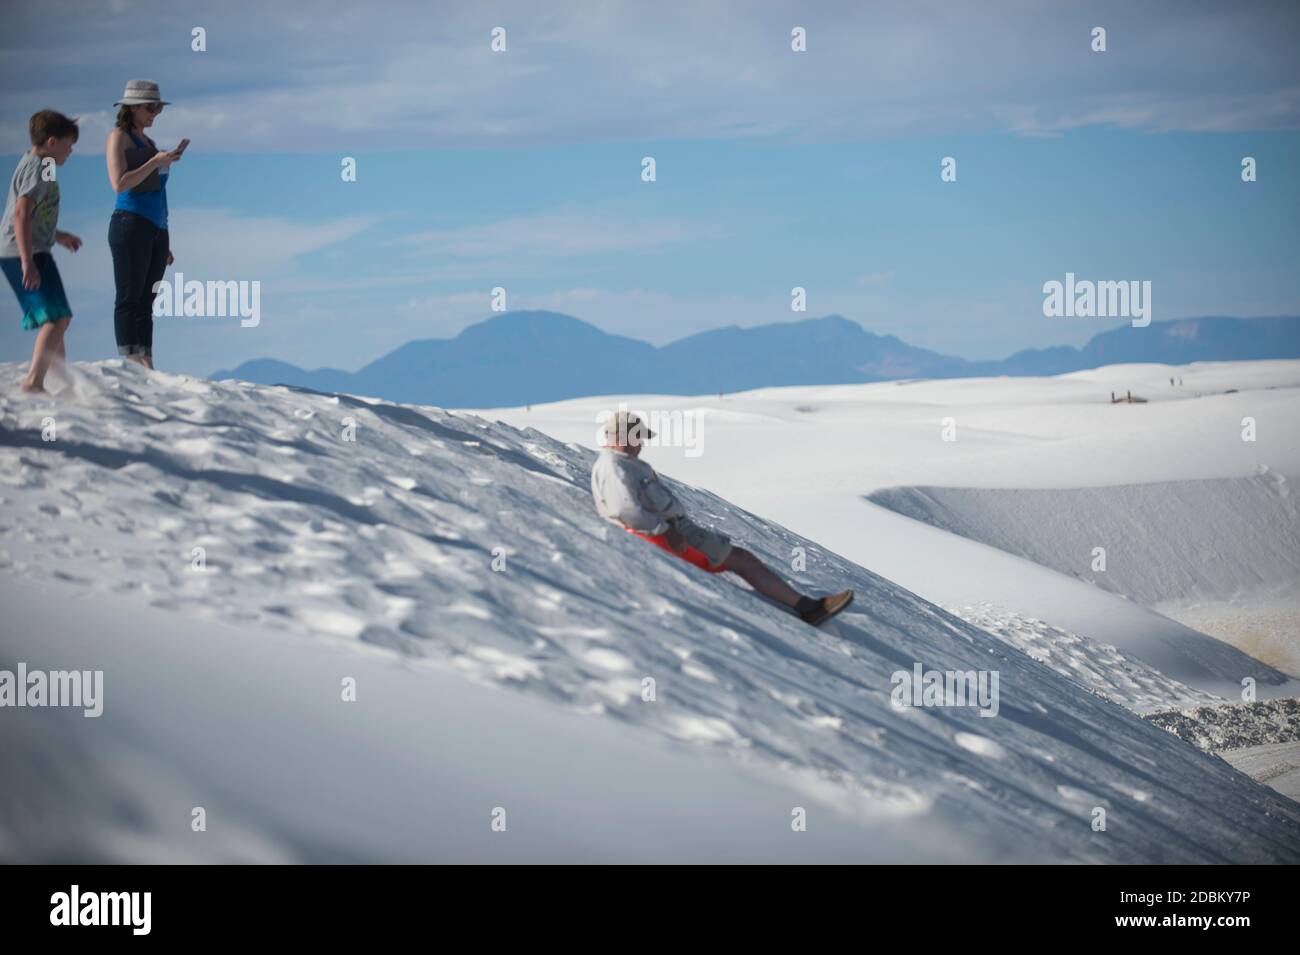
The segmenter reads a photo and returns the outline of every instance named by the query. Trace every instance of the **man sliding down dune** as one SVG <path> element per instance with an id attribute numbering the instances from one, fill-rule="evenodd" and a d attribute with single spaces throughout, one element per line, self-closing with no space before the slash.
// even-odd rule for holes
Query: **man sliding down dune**
<path id="1" fill-rule="evenodd" d="M 819 598 L 800 595 L 749 551 L 732 545 L 726 535 L 693 523 L 651 466 L 638 460 L 643 442 L 654 435 L 635 415 L 621 410 L 611 415 L 603 430 L 603 448 L 592 470 L 592 491 L 599 516 L 711 573 L 730 571 L 739 575 L 761 594 L 793 610 L 803 620 L 815 626 L 833 617 L 852 602 L 853 590 Z"/>

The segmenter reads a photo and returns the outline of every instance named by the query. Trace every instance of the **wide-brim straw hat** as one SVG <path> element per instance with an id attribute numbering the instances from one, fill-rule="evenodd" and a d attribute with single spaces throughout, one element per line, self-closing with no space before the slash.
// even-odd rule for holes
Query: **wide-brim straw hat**
<path id="1" fill-rule="evenodd" d="M 119 106 L 129 106 L 150 104 L 169 105 L 168 101 L 161 100 L 158 83 L 148 80 L 138 80 L 134 79 L 128 81 L 122 98 L 112 105 Z"/>

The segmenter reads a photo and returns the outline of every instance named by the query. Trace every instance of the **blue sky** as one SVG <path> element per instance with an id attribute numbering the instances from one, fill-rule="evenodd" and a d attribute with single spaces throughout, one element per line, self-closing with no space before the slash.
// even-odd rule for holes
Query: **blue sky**
<path id="1" fill-rule="evenodd" d="M 56 250 L 76 315 L 69 350 L 80 359 L 113 355 L 111 264 L 105 238 L 112 200 L 101 155 L 115 100 L 128 77 L 155 78 L 172 103 L 153 130 L 164 147 L 187 135 L 194 143 L 168 185 L 176 266 L 188 278 L 262 282 L 262 324 L 248 329 L 229 319 L 160 319 L 155 342 L 160 367 L 203 373 L 257 356 L 352 369 L 413 338 L 447 336 L 489 315 L 489 289 L 505 286 L 510 308 L 552 308 L 655 344 L 724 324 L 750 325 L 835 312 L 915 344 L 970 358 L 999 357 L 1021 348 L 1080 343 L 1116 322 L 1043 317 L 1041 285 L 1072 270 L 1082 278 L 1151 280 L 1155 320 L 1206 314 L 1300 314 L 1300 186 L 1300 15 L 1295 4 L 1109 3 L 633 4 L 392 3 L 383 9 L 327 2 L 306 17 L 289 4 L 50 3 L 16 15 L 1 40 L 0 147 L 13 168 L 31 111 L 48 105 L 82 118 L 83 137 L 61 173 L 63 226 L 88 243 L 75 257 Z M 0 306 L 0 360 L 25 360 L 31 347 L 13 302 Z M 808 53 L 789 51 L 790 28 L 808 29 Z M 807 315 L 790 312 L 790 289 L 808 289 Z M 1107 53 L 1089 50 L 1091 27 L 1107 27 Z M 358 182 L 340 180 L 341 157 L 357 157 Z M 1240 181 L 1242 156 L 1258 160 L 1258 182 Z M 493 26 L 507 28 L 507 52 L 488 50 Z M 942 157 L 957 158 L 957 182 L 940 182 Z M 207 29 L 208 52 L 190 51 L 192 27 Z M 656 158 L 657 182 L 641 182 L 641 158 Z"/>

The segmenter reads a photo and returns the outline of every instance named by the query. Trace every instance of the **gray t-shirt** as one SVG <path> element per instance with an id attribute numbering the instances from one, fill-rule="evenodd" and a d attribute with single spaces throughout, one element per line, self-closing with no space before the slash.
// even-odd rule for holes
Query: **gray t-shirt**
<path id="1" fill-rule="evenodd" d="M 24 196 L 30 197 L 36 204 L 32 217 L 31 253 L 48 252 L 53 247 L 59 210 L 59 187 L 54 175 L 54 164 L 51 158 L 49 178 L 43 175 L 43 158 L 29 150 L 21 159 L 15 170 L 7 196 L 3 217 L 0 221 L 0 257 L 19 257 L 20 253 L 16 242 L 14 217 L 17 198 Z"/>

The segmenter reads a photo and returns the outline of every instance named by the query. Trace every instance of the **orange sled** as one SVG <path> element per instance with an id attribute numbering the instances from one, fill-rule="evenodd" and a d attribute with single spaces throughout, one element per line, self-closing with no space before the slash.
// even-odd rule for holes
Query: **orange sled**
<path id="1" fill-rule="evenodd" d="M 629 532 L 663 549 L 674 556 L 683 559 L 709 573 L 721 573 L 725 569 L 721 566 L 711 566 L 708 557 L 701 551 L 689 545 L 684 552 L 680 553 L 673 550 L 667 543 L 665 535 L 651 535 L 629 528 L 624 528 Z"/>

